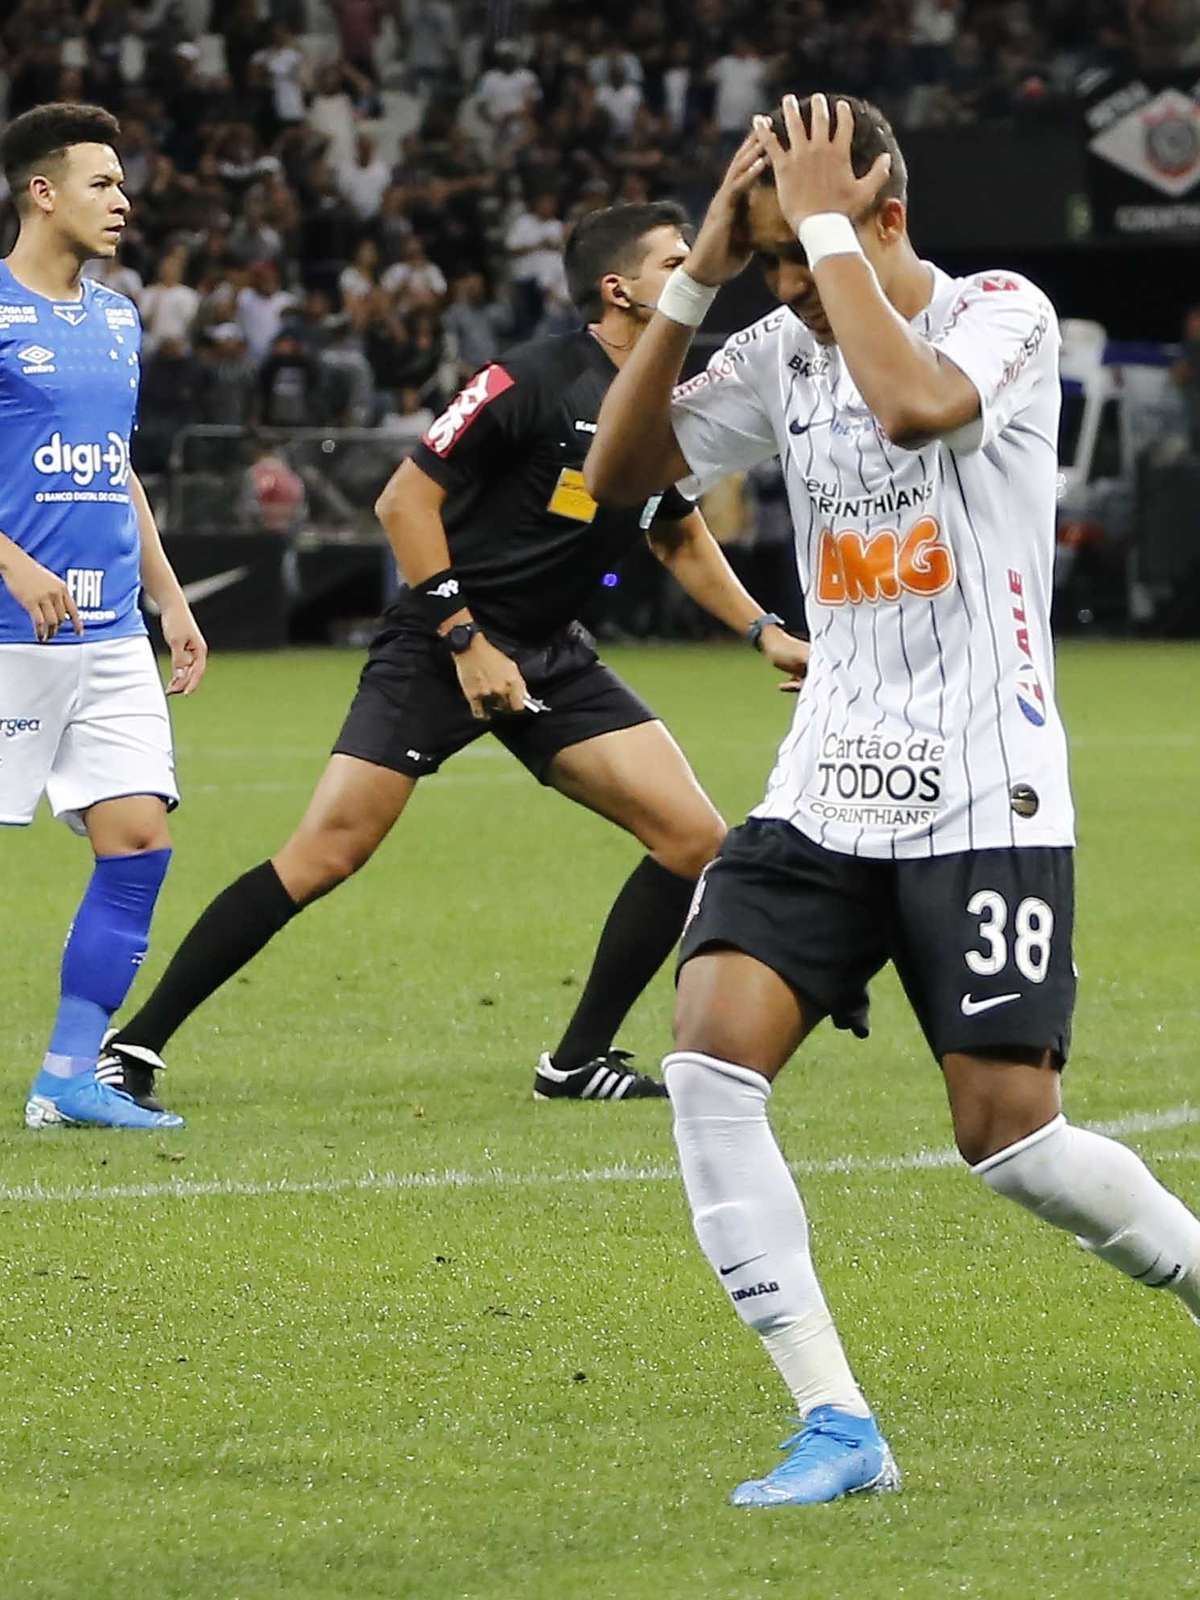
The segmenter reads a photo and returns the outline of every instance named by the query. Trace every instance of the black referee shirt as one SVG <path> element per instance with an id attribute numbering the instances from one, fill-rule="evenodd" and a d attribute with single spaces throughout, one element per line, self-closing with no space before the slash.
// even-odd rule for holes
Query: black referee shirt
<path id="1" fill-rule="evenodd" d="M 658 519 L 679 520 L 693 508 L 674 488 L 633 509 L 597 506 L 585 489 L 581 469 L 594 432 L 599 408 L 617 370 L 598 341 L 585 330 L 519 345 L 475 375 L 429 428 L 411 459 L 448 492 L 442 510 L 452 564 L 461 581 L 464 600 L 482 627 L 518 644 L 536 644 L 573 619 L 600 581 Z M 411 617 L 414 603 L 403 592 L 392 609 Z"/>

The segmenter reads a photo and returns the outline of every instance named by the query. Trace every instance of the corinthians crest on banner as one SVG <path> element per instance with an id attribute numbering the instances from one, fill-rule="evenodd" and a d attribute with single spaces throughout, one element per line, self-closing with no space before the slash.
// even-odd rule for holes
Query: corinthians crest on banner
<path id="1" fill-rule="evenodd" d="M 1096 232 L 1128 236 L 1151 235 L 1195 240 L 1200 237 L 1200 81 L 1155 89 L 1140 79 L 1101 91 L 1085 111 L 1090 156 L 1092 197 Z"/>

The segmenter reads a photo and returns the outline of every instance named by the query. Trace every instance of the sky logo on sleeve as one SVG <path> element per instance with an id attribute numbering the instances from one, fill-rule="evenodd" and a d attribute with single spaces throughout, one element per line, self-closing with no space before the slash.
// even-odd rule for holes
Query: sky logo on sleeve
<path id="1" fill-rule="evenodd" d="M 492 363 L 472 378 L 433 423 L 422 441 L 438 456 L 445 458 L 485 407 L 514 385 L 514 380 L 501 364 Z"/>

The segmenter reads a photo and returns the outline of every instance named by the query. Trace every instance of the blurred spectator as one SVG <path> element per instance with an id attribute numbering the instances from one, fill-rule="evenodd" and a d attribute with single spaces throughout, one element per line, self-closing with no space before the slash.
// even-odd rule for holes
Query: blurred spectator
<path id="1" fill-rule="evenodd" d="M 613 129 L 619 138 L 627 140 L 631 135 L 635 119 L 643 99 L 640 83 L 629 76 L 623 58 L 619 56 L 607 61 L 606 75 L 596 87 L 596 103 L 608 115 Z"/>
<path id="2" fill-rule="evenodd" d="M 771 110 L 771 98 L 767 86 L 770 66 L 751 39 L 742 33 L 734 36 L 731 49 L 717 59 L 710 69 L 710 78 L 715 88 L 714 116 L 719 131 L 730 145 L 741 143 L 753 114 Z"/>
<path id="3" fill-rule="evenodd" d="M 360 225 L 338 187 L 334 173 L 326 160 L 318 159 L 311 164 L 306 176 L 305 191 L 302 195 L 298 250 L 309 283 L 334 290 L 342 266 L 350 259 L 361 232 Z"/>
<path id="4" fill-rule="evenodd" d="M 307 497 L 303 481 L 287 462 L 278 446 L 261 438 L 252 444 L 252 460 L 244 474 L 236 505 L 238 524 L 246 529 L 288 535 L 298 532 L 303 523 Z"/>
<path id="5" fill-rule="evenodd" d="M 228 236 L 227 249 L 229 257 L 240 265 L 251 267 L 264 262 L 281 262 L 283 258 L 283 239 L 281 233 L 267 221 L 267 194 L 263 185 L 256 184 L 245 194 L 241 214 Z"/>
<path id="6" fill-rule="evenodd" d="M 407 213 L 408 191 L 402 184 L 392 183 L 384 192 L 375 226 L 384 260 L 394 261 L 402 255 L 404 247 L 412 236 L 412 226 Z"/>
<path id="7" fill-rule="evenodd" d="M 165 337 L 147 355 L 142 367 L 138 427 L 132 446 L 134 467 L 139 473 L 154 474 L 166 470 L 173 440 L 180 430 L 197 421 L 201 381 L 201 369 L 188 344 L 181 337 Z"/>
<path id="8" fill-rule="evenodd" d="M 506 306 L 487 301 L 487 286 L 482 273 L 469 273 L 455 279 L 451 287 L 451 301 L 443 316 L 443 326 L 452 346 L 452 354 L 457 366 L 457 381 L 461 382 L 483 366 L 494 360 L 499 353 L 501 339 L 511 331 L 511 314 Z"/>
<path id="9" fill-rule="evenodd" d="M 126 260 L 127 246 L 124 239 L 113 257 L 96 258 L 86 263 L 83 270 L 84 275 L 139 303 L 143 290 L 143 278 Z"/>
<path id="10" fill-rule="evenodd" d="M 380 420 L 378 427 L 409 447 L 415 446 L 434 421 L 435 414 L 430 406 L 424 403 L 419 390 L 411 385 L 402 386 L 396 397 L 396 409 L 385 414 Z"/>
<path id="11" fill-rule="evenodd" d="M 382 286 L 403 310 L 434 307 L 441 303 L 447 291 L 446 279 L 440 268 L 428 258 L 424 245 L 419 237 L 411 236 L 403 247 L 401 260 L 386 269 L 382 277 Z"/>
<path id="12" fill-rule="evenodd" d="M 160 260 L 155 280 L 141 292 L 139 305 L 147 349 L 166 343 L 187 346 L 200 301 L 198 292 L 183 282 L 187 264 L 187 247 L 179 243 L 166 251 Z"/>
<path id="13" fill-rule="evenodd" d="M 195 422 L 244 427 L 254 420 L 257 397 L 257 377 L 254 365 L 249 356 L 241 328 L 233 321 L 210 327 L 201 338 L 198 347 L 199 372 L 198 377 Z"/>
<path id="14" fill-rule="evenodd" d="M 937 84 L 944 81 L 953 44 L 957 36 L 962 5 L 961 0 L 914 0 L 910 20 L 910 32 L 914 81 L 923 84 Z"/>
<path id="15" fill-rule="evenodd" d="M 325 140 L 329 160 L 339 170 L 350 163 L 354 157 L 357 118 L 355 104 L 350 92 L 351 87 L 370 88 L 368 80 L 344 62 L 338 61 L 321 66 L 316 75 L 316 90 L 308 110 L 307 125 Z"/>
<path id="16" fill-rule="evenodd" d="M 680 38 L 673 41 L 670 47 L 668 64 L 660 79 L 657 91 L 651 103 L 664 118 L 671 133 L 677 136 L 692 124 L 698 116 L 697 94 L 698 88 L 692 62 L 691 45 L 687 39 Z"/>
<path id="17" fill-rule="evenodd" d="M 379 276 L 380 258 L 378 247 L 372 238 L 366 236 L 360 242 L 351 261 L 340 274 L 338 283 L 343 306 L 352 299 L 373 294 L 379 288 Z"/>
<path id="18" fill-rule="evenodd" d="M 520 63 L 516 46 L 506 40 L 495 46 L 493 63 L 483 75 L 476 89 L 476 96 L 482 114 L 495 129 L 534 109 L 541 97 L 541 89 L 537 78 L 531 70 Z"/>
<path id="19" fill-rule="evenodd" d="M 121 164 L 125 175 L 122 186 L 131 199 L 136 201 L 147 185 L 153 168 L 155 151 L 144 121 L 139 118 L 128 118 L 123 122 L 121 132 Z"/>
<path id="20" fill-rule="evenodd" d="M 303 122 L 306 110 L 306 92 L 311 83 L 308 63 L 291 30 L 285 23 L 278 21 L 271 25 L 269 44 L 251 58 L 251 67 L 260 69 L 269 87 L 271 109 L 276 123 L 281 127 Z"/>
<path id="21" fill-rule="evenodd" d="M 611 43 L 603 51 L 592 56 L 587 65 L 588 77 L 597 88 L 611 81 L 614 68 L 619 70 L 624 81 L 630 82 L 641 88 L 645 74 L 642 63 L 637 54 L 620 43 Z"/>
<path id="22" fill-rule="evenodd" d="M 400 12 L 404 25 L 407 43 L 405 58 L 410 86 L 419 91 L 434 93 L 453 87 L 458 77 L 456 56 L 460 38 L 454 8 L 447 0 L 401 0 Z"/>
<path id="23" fill-rule="evenodd" d="M 536 324 L 544 309 L 547 290 L 558 289 L 563 281 L 562 252 L 564 225 L 558 214 L 558 203 L 555 193 L 543 192 L 534 197 L 529 207 L 518 215 L 508 230 L 505 241 L 509 259 L 515 299 L 518 336 L 524 336 Z"/>
<path id="24" fill-rule="evenodd" d="M 379 0 L 332 0 L 332 7 L 338 30 L 342 55 L 351 66 L 370 77 L 375 76 L 374 50 L 381 19 L 381 8 Z"/>
<path id="25" fill-rule="evenodd" d="M 391 169 L 386 161 L 379 155 L 374 141 L 364 133 L 356 137 L 354 160 L 338 167 L 338 183 L 356 217 L 363 223 L 378 216 L 384 194 L 391 181 Z"/>
<path id="26" fill-rule="evenodd" d="M 328 401 L 321 361 L 305 345 L 296 327 L 286 321 L 275 338 L 259 375 L 259 417 L 262 424 L 269 427 L 283 428 L 319 426 L 327 421 Z"/>
<path id="27" fill-rule="evenodd" d="M 242 330 L 251 359 L 257 364 L 263 360 L 280 331 L 284 315 L 295 303 L 293 294 L 282 289 L 278 267 L 272 262 L 262 262 L 251 269 L 249 282 L 237 295 L 236 319 Z"/>

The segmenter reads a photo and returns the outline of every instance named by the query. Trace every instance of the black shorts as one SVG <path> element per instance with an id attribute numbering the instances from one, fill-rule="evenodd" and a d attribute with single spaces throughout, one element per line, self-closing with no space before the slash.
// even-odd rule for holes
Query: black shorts
<path id="1" fill-rule="evenodd" d="M 550 764 L 557 752 L 597 735 L 655 720 L 655 713 L 614 673 L 600 662 L 585 629 L 573 623 L 536 650 L 493 641 L 516 661 L 532 696 L 547 705 L 547 711 L 497 716 L 486 722 L 474 718 L 459 684 L 448 645 L 415 623 L 389 623 L 372 642 L 357 690 L 333 750 L 418 778 L 435 773 L 446 759 L 487 732 L 495 736 L 544 784 Z"/>
<path id="2" fill-rule="evenodd" d="M 1076 987 L 1073 959 L 1073 850 L 1068 847 L 999 848 L 892 862 L 854 857 L 824 849 L 783 820 L 752 818 L 731 832 L 701 878 L 681 943 L 680 964 L 708 949 L 731 946 L 774 969 L 809 1004 L 861 1038 L 868 1034 L 868 981 L 891 959 L 935 1058 L 959 1051 L 982 1053 L 1004 1046 L 1052 1050 L 1066 1062 Z"/>

